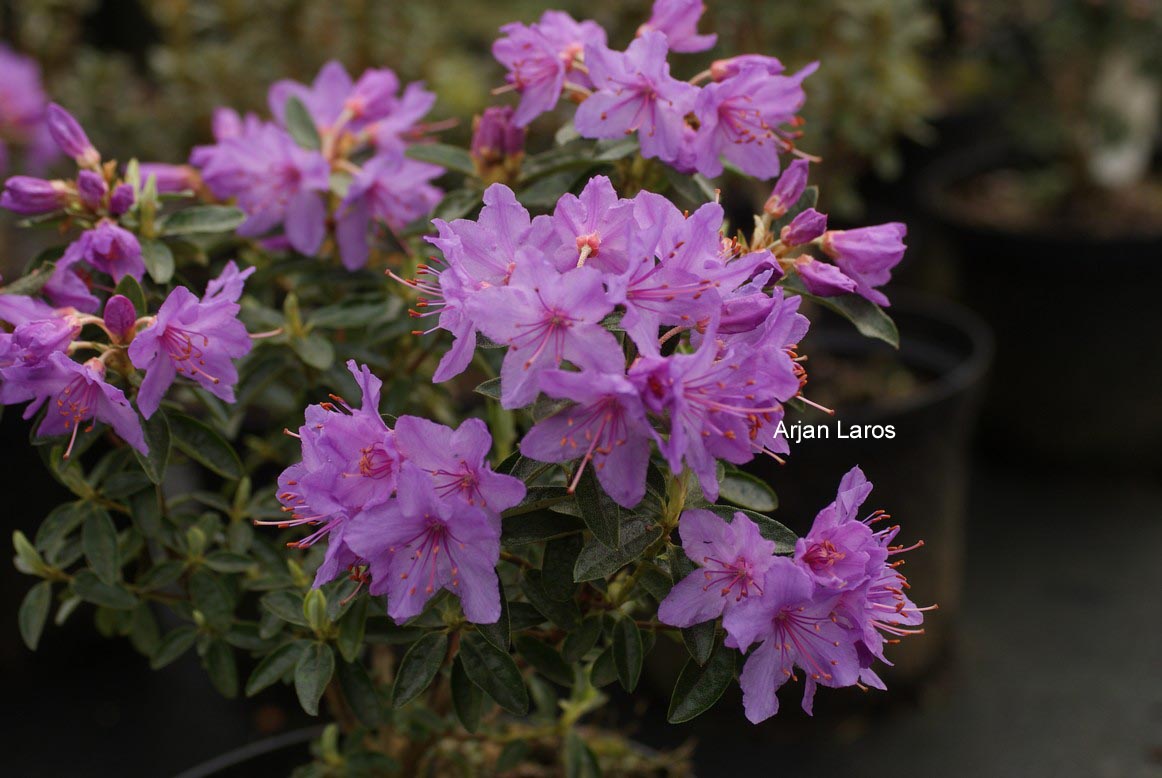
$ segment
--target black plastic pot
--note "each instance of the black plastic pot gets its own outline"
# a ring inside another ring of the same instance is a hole
[[[263,739],[228,752],[180,773],[176,778],[266,778],[290,775],[294,769],[311,762],[310,743],[321,734],[323,727],[317,726],[287,732]]]
[[[957,268],[959,297],[992,325],[998,337],[995,376],[985,402],[983,420],[984,441],[994,455],[1039,459],[1047,464],[1108,468],[1154,469],[1162,464],[1162,312],[1157,291],[1162,285],[1162,233],[1097,238],[1076,232],[1019,232],[973,223],[964,217],[949,193],[953,186],[992,169],[1029,163],[1002,146],[971,148],[934,162],[920,178],[920,202],[943,235]]]
[[[867,400],[836,403],[834,419],[812,412],[796,419],[825,425],[831,437],[794,441],[785,466],[763,457],[750,465],[749,470],[773,485],[781,502],[775,516],[800,534],[806,533],[817,512],[834,499],[840,478],[858,463],[875,487],[865,509],[884,508],[903,529],[898,541],[910,544],[922,538],[926,546],[904,555],[913,600],[922,605],[938,603],[940,609],[927,620],[924,636],[903,641],[889,652],[896,666],[884,672],[890,686],[916,681],[936,665],[951,644],[961,597],[969,454],[980,395],[993,350],[992,337],[985,323],[957,304],[929,296],[909,295],[896,291],[890,312],[901,332],[900,350],[859,335],[846,320],[812,311],[813,325],[799,352],[808,355],[808,373],[823,360],[860,370],[871,361],[891,363],[919,381],[912,389]],[[895,437],[837,438],[840,426],[850,435],[852,425],[891,430]],[[805,393],[812,397],[810,382]]]

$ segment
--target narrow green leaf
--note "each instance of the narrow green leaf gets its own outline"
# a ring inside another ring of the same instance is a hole
[[[562,646],[563,659],[568,662],[573,663],[581,661],[585,656],[596,644],[601,635],[602,629],[602,617],[598,614],[593,614],[586,617],[578,628],[567,635]]]
[[[415,160],[440,166],[446,169],[472,176],[476,174],[475,164],[470,154],[461,147],[437,143],[418,143],[408,146],[406,156]]]
[[[748,509],[759,512],[767,512],[774,511],[778,506],[777,496],[771,487],[765,482],[749,473],[728,469],[720,483],[720,496],[723,500]]]
[[[612,640],[613,657],[619,681],[626,691],[633,692],[639,680],[644,659],[644,650],[641,634],[635,622],[631,618],[625,617],[617,620],[614,626]]]
[[[448,634],[441,632],[433,632],[425,635],[412,644],[401,660],[392,690],[392,706],[396,708],[402,707],[425,691],[434,679],[446,657],[448,644]]]
[[[119,577],[120,562],[118,550],[117,532],[112,520],[107,511],[93,505],[89,511],[89,516],[82,528],[82,544],[86,558],[91,569],[104,584],[114,585]]]
[[[621,548],[614,550],[594,538],[586,542],[577,560],[574,570],[574,580],[580,582],[605,578],[637,558],[656,540],[661,536],[662,530],[658,522],[649,517],[635,516],[623,522],[621,529]]]
[[[175,266],[174,256],[169,246],[159,240],[151,238],[140,238],[139,242],[142,250],[142,257],[147,271],[154,282],[160,285],[167,285],[173,277]]]
[[[368,727],[376,727],[381,722],[381,704],[374,683],[361,663],[350,663],[342,662],[337,665],[337,675],[342,693],[348,705],[362,723]]]
[[[542,574],[537,569],[526,572],[521,584],[522,590],[529,601],[538,611],[555,624],[568,631],[577,628],[581,620],[579,608],[574,600],[558,601],[549,596],[545,589]]]
[[[181,235],[227,233],[232,232],[245,221],[246,215],[242,210],[234,206],[218,205],[201,205],[183,209],[172,214],[163,222],[161,229],[164,235]]]
[[[214,629],[222,631],[228,629],[233,619],[234,599],[229,589],[221,577],[205,569],[199,569],[189,579],[189,589],[193,606],[204,616],[208,625]]]
[[[295,667],[294,679],[297,696],[304,711],[313,716],[318,715],[319,702],[334,672],[335,660],[330,646],[324,643],[312,643],[301,655]]]
[[[573,579],[573,569],[584,542],[580,534],[573,534],[549,541],[546,545],[541,567],[544,589],[551,598],[558,601],[566,601],[573,597],[577,587]]]
[[[504,709],[516,715],[526,715],[529,707],[528,693],[519,669],[509,654],[501,651],[477,634],[467,634],[461,641],[460,654],[463,659],[465,670],[471,680]]]
[[[453,663],[450,682],[453,705],[459,720],[466,730],[471,733],[475,733],[479,726],[484,706],[484,694],[470,679],[464,669],[461,657],[458,655]]]
[[[217,474],[229,479],[238,479],[245,475],[242,464],[233,447],[217,432],[203,422],[181,414],[171,413],[168,418],[174,444],[189,457]]]
[[[158,647],[151,659],[150,664],[151,669],[157,670],[170,664],[181,656],[193,646],[198,634],[194,626],[181,626],[169,632],[162,638]]]
[[[212,683],[219,693],[228,698],[236,697],[238,690],[238,671],[233,649],[224,640],[216,639],[210,643],[204,658],[204,665]]]
[[[555,649],[538,639],[529,635],[519,635],[514,638],[514,646],[518,653],[526,659],[540,675],[561,685],[570,686],[573,680],[572,670],[559,653]]]
[[[171,446],[169,427],[164,413],[158,410],[149,420],[142,419],[142,427],[145,439],[149,449],[149,454],[142,454],[134,448],[134,453],[144,472],[152,483],[159,484],[163,482]]]
[[[31,650],[36,650],[41,635],[45,626],[52,602],[52,585],[50,581],[42,581],[32,587],[24,597],[18,612],[18,623],[21,636],[26,646]]]
[[[245,686],[245,696],[251,697],[278,682],[292,671],[296,666],[303,652],[310,644],[306,641],[295,641],[284,645],[264,657],[255,668],[251,674]]]
[[[250,557],[222,550],[212,552],[206,556],[205,563],[206,567],[217,572],[227,574],[245,572],[257,564],[255,560]]]
[[[366,625],[368,605],[371,597],[366,596],[357,597],[349,609],[339,620],[339,632],[336,644],[343,659],[348,662],[357,662],[362,650]]]
[[[85,601],[117,610],[132,610],[137,604],[137,598],[127,589],[119,585],[111,585],[102,581],[92,572],[88,570],[82,570],[74,577],[72,585],[75,593]]]
[[[546,509],[542,509],[509,517],[502,517],[502,544],[509,547],[515,547],[576,534],[583,530],[584,524],[580,518],[569,516]]]
[[[702,667],[692,660],[686,664],[677,681],[672,695],[667,717],[669,723],[680,723],[688,721],[703,713],[715,704],[734,679],[737,652],[720,644],[715,647],[707,663]]]
[[[298,97],[293,96],[287,99],[284,110],[284,116],[287,129],[294,140],[300,147],[310,150],[319,150],[321,146],[321,139],[315,121],[304,104]]]
[[[611,549],[617,549],[620,545],[620,508],[601,488],[595,476],[594,468],[588,467],[579,482],[576,491],[576,500],[586,525],[598,540]]]
[[[307,627],[307,622],[303,614],[303,598],[295,593],[285,590],[271,591],[260,599],[260,603],[266,610],[282,620],[298,626]]]

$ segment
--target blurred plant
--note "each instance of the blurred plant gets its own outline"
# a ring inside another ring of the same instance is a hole
[[[71,178],[9,177],[0,205],[71,240],[31,260],[27,274],[0,289],[0,404],[23,405],[44,465],[77,499],[52,511],[32,538],[14,532],[17,567],[37,579],[18,613],[22,637],[35,648],[54,610],[59,624],[88,602],[103,635],[124,635],[159,668],[194,649],[217,689],[229,696],[291,683],[305,711],[333,715],[302,775],[477,774],[483,770],[576,776],[685,774],[686,755],[646,755],[596,724],[614,682],[633,693],[657,641],[683,646],[691,657],[674,684],[668,720],[683,723],[710,709],[737,678],[747,718],[757,723],[778,713],[780,687],[802,681],[802,706],[810,714],[817,687],[884,687],[874,668],[894,641],[919,632],[926,613],[907,598],[896,526],[883,511],[863,511],[872,486],[855,466],[802,539],[767,514],[778,506],[772,487],[738,469],[756,457],[790,453],[783,418],[813,408],[798,343],[810,324],[798,308],[808,298],[844,314],[864,335],[897,342],[883,288],[905,251],[902,223],[829,231],[797,141],[808,66],[790,74],[770,55],[726,57],[684,82],[670,74],[670,51],[702,52],[715,37],[699,33],[699,0],[661,0],[624,51],[595,23],[548,11],[535,24],[506,24],[493,49],[520,104],[483,113],[468,148],[433,141],[445,123],[424,121],[435,96],[383,67],[352,75],[332,60],[308,84],[282,79],[268,89],[269,115],[216,109],[212,143],[193,148],[186,164],[109,160],[74,117],[55,103],[44,114],[54,144],[77,165]],[[735,175],[777,180],[751,231],[729,234],[711,179],[729,167]],[[546,150],[526,155],[527,126],[562,103],[578,105]],[[162,607],[181,623],[163,635],[155,612]]]

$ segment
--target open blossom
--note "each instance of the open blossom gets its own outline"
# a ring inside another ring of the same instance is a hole
[[[650,449],[650,429],[638,389],[620,373],[604,373],[593,371],[571,372],[552,370],[543,372],[539,381],[541,391],[554,398],[571,400],[575,403],[540,421],[525,435],[520,444],[522,454],[535,460],[546,462],[565,462],[581,458],[572,485],[574,488],[586,466],[591,464],[602,487],[614,501],[626,508],[634,508],[644,497]]]
[[[129,356],[134,365],[146,372],[138,397],[138,405],[146,419],[155,413],[165,393],[179,375],[189,378],[226,402],[234,402],[234,384],[239,380],[234,361],[250,351],[251,341],[245,327],[237,318],[243,282],[256,269],[252,268],[240,272],[231,261],[219,277],[208,286],[206,295],[200,300],[185,287],[176,287],[167,298],[150,324],[136,335],[129,348]]]
[[[575,125],[580,135],[590,138],[619,138],[637,131],[642,155],[648,158],[656,157],[666,161],[677,160],[685,137],[685,118],[694,108],[699,88],[672,78],[666,58],[668,50],[666,36],[658,32],[647,32],[634,41],[624,53],[590,45],[586,47],[585,60],[596,90],[576,109]]]
[[[840,590],[853,588],[865,582],[885,562],[886,554],[867,524],[857,519],[855,515],[872,489],[860,468],[855,467],[845,475],[841,482],[836,500],[820,511],[807,535],[797,540],[794,561],[811,576],[817,585],[830,589]]]
[[[765,68],[751,67],[726,80],[709,84],[700,91],[694,109],[699,125],[693,146],[697,171],[712,178],[722,173],[722,159],[726,159],[748,174],[764,180],[777,175],[780,169],[779,152],[787,150],[789,143],[779,126],[791,123],[805,100],[801,81],[817,67],[813,64],[791,76],[771,75]]]
[[[659,607],[658,618],[663,623],[684,628],[717,618],[753,596],[762,596],[767,571],[775,561],[775,543],[763,538],[754,522],[741,512],[736,512],[729,522],[708,510],[696,509],[684,511],[680,518],[679,529],[685,554],[698,568],[676,583]]]
[[[397,496],[388,502],[365,510],[354,517],[346,531],[345,540],[367,563],[372,580],[370,590],[372,594],[387,596],[389,615],[400,624],[422,612],[425,605],[439,590],[447,589],[459,598],[466,618],[474,623],[495,623],[501,615],[499,584],[495,568],[500,552],[500,522],[491,520],[482,508],[438,496],[432,475],[406,460],[401,468]]]
[[[85,231],[69,248],[65,253],[76,252],[87,263],[94,268],[111,276],[115,283],[128,274],[139,281],[146,272],[140,244],[135,235],[107,218],[97,223],[93,229]]]
[[[344,542],[349,519],[360,511],[378,506],[390,499],[396,489],[401,460],[394,433],[379,414],[381,383],[366,366],[359,366],[353,360],[346,363],[361,390],[361,406],[353,408],[341,400],[308,407],[305,423],[298,431],[303,459],[285,470],[279,478],[278,498],[291,518],[271,523],[283,526],[310,525],[318,528],[295,545],[303,549],[324,538],[328,541],[324,560],[316,572],[315,587],[331,581],[345,569],[358,562],[359,556]]]
[[[560,244],[551,254],[554,265],[561,271],[583,265],[596,268],[604,272],[623,273],[629,265],[629,247],[630,235],[634,228],[634,201],[619,198],[607,176],[595,176],[589,180],[579,196],[568,192],[559,199],[550,222]]]
[[[605,297],[601,274],[593,268],[582,267],[560,274],[544,260],[534,260],[517,265],[509,286],[487,288],[472,296],[467,303],[467,308],[477,326],[493,340],[510,346],[501,368],[502,405],[507,408],[521,407],[533,401],[539,389],[540,372],[557,367],[565,359],[579,366],[608,371],[620,369],[625,360],[618,342],[600,323],[613,308]]]
[[[867,299],[885,307],[890,304],[888,298],[876,288],[890,281],[892,269],[901,261],[906,248],[903,242],[906,232],[906,225],[894,222],[850,230],[829,231],[823,235],[822,246],[824,252],[834,259],[836,264],[856,285],[856,292]]]
[[[657,31],[666,35],[669,47],[672,51],[691,53],[704,51],[713,47],[717,39],[717,34],[697,34],[697,25],[706,8],[705,4],[699,0],[655,0],[650,19],[639,28],[638,35],[651,31]]]

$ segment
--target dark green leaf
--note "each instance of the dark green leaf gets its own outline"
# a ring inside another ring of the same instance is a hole
[[[232,698],[237,695],[238,687],[238,672],[233,650],[224,640],[217,639],[210,643],[204,658],[204,664],[212,683],[219,693],[228,698]]]
[[[241,461],[232,446],[219,434],[205,423],[181,414],[171,413],[168,418],[174,442],[180,450],[192,459],[225,478],[234,479],[241,478],[245,473]]]
[[[580,534],[573,534],[549,541],[546,545],[541,569],[544,589],[551,598],[558,601],[565,601],[572,598],[577,587],[573,579],[573,569],[583,544],[583,540]]]
[[[149,308],[145,294],[139,282],[131,275],[124,275],[115,288],[115,294],[119,294],[127,298],[133,303],[136,313],[140,316],[144,316],[149,312]]]
[[[526,758],[528,751],[528,744],[523,740],[514,740],[506,745],[501,751],[494,768],[494,773],[499,775],[507,772],[519,766]]]
[[[167,285],[173,277],[175,265],[174,257],[170,247],[160,240],[149,238],[141,238],[139,242],[142,250],[142,257],[149,275],[154,282],[160,285]]]
[[[634,516],[625,521],[621,528],[621,548],[613,550],[594,538],[587,541],[579,556],[574,569],[574,579],[579,582],[606,578],[630,562],[636,559],[656,540],[661,536],[662,530],[660,525],[650,517]]]
[[[128,500],[132,521],[145,538],[156,538],[162,533],[162,515],[160,497],[156,489],[139,492],[131,496]]]
[[[476,393],[495,400],[499,400],[501,395],[501,386],[499,378],[493,378],[485,381],[476,386],[474,390]]]
[[[142,427],[145,439],[149,449],[149,455],[144,455],[135,449],[134,452],[143,470],[153,484],[159,484],[163,481],[171,447],[169,427],[164,413],[159,410],[149,419],[142,422]]]
[[[636,624],[630,617],[618,618],[614,626],[612,638],[613,657],[619,681],[626,691],[632,692],[638,683],[644,659],[644,649],[640,632]]]
[[[809,294],[798,277],[794,276],[786,280],[783,285],[787,288],[804,297],[810,299],[842,316],[852,323],[860,334],[881,340],[897,348],[899,347],[899,332],[894,322],[881,307],[857,294],[849,294],[833,297],[819,297]]]
[[[665,175],[673,191],[692,205],[696,207],[715,200],[716,194],[714,187],[707,179],[699,174],[687,175],[678,172],[671,168],[665,167]]]
[[[476,173],[475,164],[469,153],[460,147],[437,143],[418,143],[410,145],[407,149],[406,154],[409,158],[419,161],[437,165],[446,169],[472,176]]]
[[[281,680],[288,675],[297,664],[302,653],[310,644],[305,641],[296,641],[284,645],[264,657],[255,668],[248,680],[245,687],[245,696],[251,697]]]
[[[318,715],[319,702],[334,672],[335,660],[330,646],[324,643],[312,643],[301,655],[295,667],[294,679],[296,692],[301,706],[310,716]]]
[[[501,651],[477,634],[467,634],[462,638],[460,652],[465,670],[471,680],[504,709],[516,715],[525,715],[529,707],[528,693],[518,667],[509,654]]]
[[[334,346],[325,336],[317,332],[313,332],[303,337],[297,337],[290,340],[291,347],[304,363],[319,370],[327,370],[334,364],[335,358]]]
[[[564,660],[571,663],[581,661],[584,657],[596,644],[601,635],[602,629],[602,617],[598,614],[593,614],[586,617],[578,628],[567,635],[562,646]]]
[[[543,676],[548,679],[564,686],[571,686],[573,679],[572,670],[558,652],[553,648],[540,640],[529,635],[519,635],[514,638],[514,645],[519,654]]]
[[[298,145],[305,149],[318,151],[321,147],[321,139],[315,121],[306,107],[298,97],[293,96],[287,99],[284,110],[284,116],[287,130]]]
[[[133,612],[130,623],[129,638],[134,648],[140,653],[146,656],[152,656],[156,651],[160,643],[160,630],[152,611],[146,603],[140,602]]]
[[[500,592],[501,613],[499,619],[494,624],[475,624],[476,629],[483,637],[500,650],[507,652],[510,644],[510,611],[503,583],[500,583]]]
[[[448,637],[446,633],[434,632],[425,635],[412,645],[401,660],[392,690],[392,705],[396,708],[402,707],[422,693],[431,684],[443,663],[447,653]]]
[[[483,692],[470,680],[465,670],[460,655],[453,662],[450,681],[453,704],[458,718],[466,730],[471,733],[476,732],[483,712],[484,702]]]
[[[719,643],[715,648],[707,663],[702,667],[692,660],[687,662],[678,679],[673,692],[667,716],[669,723],[681,723],[693,719],[714,705],[734,679],[735,673],[736,652]]]
[[[193,574],[188,582],[193,607],[201,612],[209,626],[216,630],[223,631],[228,629],[233,618],[234,600],[229,589],[221,577],[201,568]]]
[[[112,585],[104,583],[92,572],[88,570],[82,570],[75,576],[72,584],[75,593],[85,601],[117,610],[130,610],[136,606],[138,600],[129,590],[120,585]]]
[[[502,517],[502,543],[507,546],[514,547],[566,536],[579,533],[584,526],[581,519],[543,509],[508,517]]]
[[[356,597],[350,608],[339,620],[339,632],[336,642],[340,654],[346,662],[355,662],[359,657],[362,650],[366,624],[368,605],[370,601],[370,596]]]
[[[90,506],[89,515],[82,528],[82,544],[89,566],[102,582],[109,585],[115,584],[119,576],[120,562],[118,547],[117,532],[112,520],[107,511],[100,507]]]
[[[379,697],[374,684],[362,664],[341,662],[337,667],[337,674],[341,690],[348,705],[362,723],[368,727],[374,727],[379,724],[381,717],[381,706]]]
[[[583,170],[573,169],[567,169],[556,173],[552,173],[539,178],[530,186],[517,193],[517,199],[524,206],[530,208],[550,208],[555,205],[562,193],[571,189],[573,185],[583,174]]]
[[[570,729],[567,734],[563,756],[566,778],[601,778],[602,773],[596,757],[592,751],[583,741],[575,729]]]
[[[229,574],[245,572],[258,563],[249,557],[222,550],[209,553],[205,560],[206,566],[216,572]]]
[[[134,582],[136,587],[143,591],[153,591],[164,588],[178,580],[185,568],[185,564],[177,560],[169,560],[152,568]]]
[[[21,636],[27,647],[31,650],[35,650],[47,620],[52,600],[52,585],[50,581],[42,581],[32,587],[24,597],[18,612],[18,623]]]
[[[590,678],[593,685],[598,688],[608,685],[619,678],[614,660],[612,648],[606,648],[597,658],[594,662],[592,668]]]
[[[585,472],[577,485],[576,498],[583,519],[589,529],[598,540],[611,549],[620,547],[620,508],[601,488],[595,476],[594,470],[591,466]]]
[[[639,585],[649,593],[651,597],[660,602],[667,596],[673,584],[670,575],[654,565],[645,565],[638,581]]]
[[[549,596],[545,590],[542,574],[537,569],[526,572],[521,584],[522,590],[529,601],[538,611],[551,621],[567,631],[576,629],[580,622],[580,611],[575,601],[558,601]]]
[[[163,235],[180,235],[226,233],[232,232],[245,221],[247,215],[240,209],[232,206],[220,205],[201,205],[187,208],[172,214],[164,222],[161,229]]]
[[[681,629],[683,641],[693,660],[699,665],[705,664],[715,646],[716,632],[716,622],[712,620]]]
[[[270,592],[263,596],[260,601],[264,608],[282,620],[303,627],[309,626],[303,614],[303,598],[295,593],[284,590]]]
[[[727,468],[724,478],[720,482],[720,496],[723,500],[748,509],[759,512],[767,512],[775,510],[778,506],[777,496],[773,490],[768,484],[751,474]]]
[[[193,646],[198,634],[195,628],[191,626],[181,626],[169,632],[162,638],[156,651],[152,657],[150,663],[150,668],[156,670],[168,665],[177,659]]]

